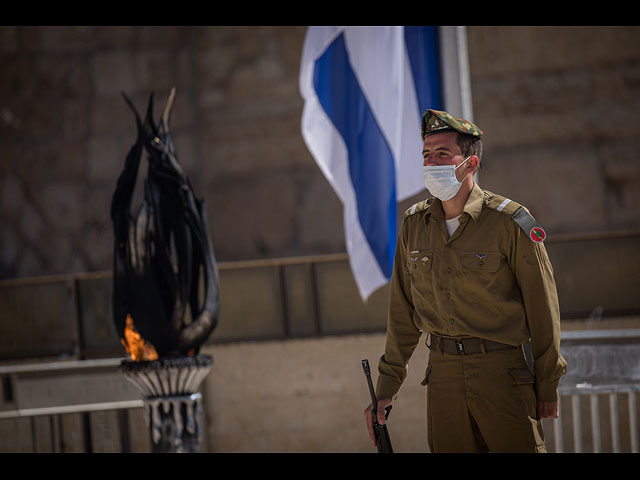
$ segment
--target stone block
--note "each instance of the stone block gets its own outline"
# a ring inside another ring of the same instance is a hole
[[[21,180],[11,173],[7,173],[1,177],[0,188],[0,214],[3,219],[18,218],[25,201],[23,190],[23,186]]]
[[[190,98],[184,94],[191,83],[190,74],[190,54],[187,49],[175,50],[175,47],[170,49],[163,49],[155,44],[153,48],[147,48],[133,54],[132,59],[136,85],[140,91],[155,91],[157,96],[166,91],[166,97],[173,86],[177,88],[178,94],[182,93],[185,98]],[[160,115],[164,106],[164,99],[162,105],[157,107],[156,114]]]
[[[604,206],[604,187],[599,173],[601,165],[596,154],[587,147],[578,148],[571,144],[532,147],[525,149],[510,149],[498,150],[491,153],[479,175],[479,185],[483,188],[507,197],[526,206],[542,226],[549,232],[595,231],[604,227],[607,213]]]
[[[86,181],[93,182],[106,182],[112,184],[115,190],[117,179],[121,173],[124,166],[126,156],[131,146],[135,140],[124,139],[111,135],[106,134],[104,135],[95,135],[91,137],[88,143],[87,174]]]
[[[83,187],[74,183],[56,183],[47,184],[42,190],[38,196],[39,200],[39,207],[46,219],[47,227],[66,232],[78,232],[82,230],[82,193]]]
[[[113,264],[113,250],[114,246],[113,231],[110,224],[98,224],[87,226],[81,236],[83,243],[86,247],[82,253],[82,260],[86,262],[86,267],[88,271],[98,271],[112,268]]]
[[[40,242],[46,227],[41,212],[31,204],[27,203],[23,207],[18,222],[18,227],[22,236],[32,243],[36,244]]]
[[[88,116],[84,118],[87,121],[93,137],[110,135],[119,137],[123,143],[130,146],[134,144],[137,134],[137,128],[134,115],[122,96],[116,97],[99,97],[94,100]],[[147,104],[146,100],[138,102],[136,96],[132,97],[131,92],[125,90],[124,93],[129,96],[141,115],[144,116]],[[122,161],[124,164],[124,155]]]
[[[51,103],[81,99],[87,99],[92,93],[92,87],[90,71],[87,67],[89,66],[88,55],[60,54],[58,55],[38,55],[33,60],[33,69],[32,74],[37,82],[37,97],[44,107]]]
[[[225,175],[254,175],[256,171],[273,170],[313,166],[313,162],[299,133],[299,118],[290,113],[269,115],[259,114],[255,117],[225,118],[222,114],[212,123],[208,123],[203,126],[203,173],[207,181],[216,181]]]
[[[0,232],[0,263],[3,267],[3,271],[0,272],[1,277],[9,276],[10,272],[14,269],[22,247],[20,239],[13,228],[9,224],[5,224]]]
[[[567,141],[586,142],[634,137],[640,122],[634,113],[640,91],[640,56],[628,43],[640,35],[639,27],[468,27],[474,110],[474,118],[485,132],[485,144],[488,152],[495,147]]]
[[[65,140],[79,143],[83,143],[84,139],[90,134],[90,123],[87,119],[92,111],[89,105],[89,100],[85,98],[66,101],[60,103],[57,109],[60,116],[60,123],[61,133]]]
[[[635,153],[638,147],[638,139],[630,139],[627,141],[602,143],[598,149],[598,154],[601,159],[603,180],[605,187],[605,194],[607,217],[607,228],[637,228],[640,218],[637,207],[640,203],[640,169],[635,159]]]
[[[93,225],[101,225],[111,227],[111,223],[110,212],[112,197],[115,190],[115,186],[107,183],[93,183],[95,184],[85,186],[82,191],[81,202],[81,206],[82,222],[84,226]]]
[[[234,54],[233,46],[217,43],[213,43],[203,50],[197,49],[190,54],[195,76],[193,80],[198,87],[200,94],[205,94],[208,89],[218,87],[227,83],[227,79],[234,65]]]
[[[293,239],[293,219],[295,204],[295,188],[290,182],[284,181],[278,174],[255,176],[251,179],[227,177],[207,186],[207,207],[209,218],[209,224],[216,256],[220,259],[248,259],[285,255]]]
[[[296,209],[296,222],[299,233],[300,248],[306,252],[342,252],[346,251],[344,235],[343,206],[329,183],[318,168],[311,170],[300,187],[300,195],[301,199]]]
[[[77,247],[74,245],[73,236],[66,232],[56,229],[52,229],[47,234],[46,242],[42,241],[38,242],[37,246],[38,250],[47,260],[47,267],[51,274],[64,274],[69,272],[70,257]],[[52,254],[47,254],[48,251]]]
[[[602,26],[598,27],[566,26],[469,26],[467,32],[471,74],[476,77],[510,75],[522,73],[527,74],[537,71],[569,70],[611,63],[625,62],[632,59],[640,59],[640,53],[636,47],[640,38],[640,28],[636,26]]]
[[[120,91],[130,92],[135,90],[138,85],[135,75],[134,64],[135,66],[135,59],[132,52],[126,51],[117,51],[98,51],[92,54],[89,65],[93,88],[97,96],[115,97],[120,95]]]
[[[123,49],[132,48],[135,46],[136,34],[138,27],[134,26],[91,26],[91,35],[93,44],[95,49],[114,49],[118,48]]]
[[[76,54],[86,52],[94,48],[93,37],[94,28],[87,26],[45,26],[39,30],[40,38],[40,42],[39,49],[44,52],[52,52],[56,54],[64,53],[67,54]]]
[[[33,85],[34,93],[27,98],[23,98],[20,104],[14,113],[20,121],[20,130],[28,137],[34,134],[40,143],[57,135],[60,127],[58,114],[52,106],[42,98],[41,89],[42,85]],[[42,99],[42,101],[32,101],[32,99]]]
[[[21,176],[30,187],[33,192],[39,192],[49,183],[63,182],[68,183],[78,183],[84,181],[86,174],[86,168],[87,146],[84,140],[60,137],[51,139],[33,146],[33,155],[20,160],[19,172]]]
[[[176,26],[163,25],[159,26],[139,26],[135,27],[135,38],[137,46],[145,48],[159,48],[163,50],[171,50],[184,41],[187,32],[185,31],[192,27],[186,26]]]
[[[46,265],[41,256],[35,249],[23,243],[13,271],[16,277],[31,277],[40,275],[42,271],[47,271],[44,265]]]
[[[18,47],[17,38],[17,29],[20,27],[12,26],[2,26],[0,29],[0,54],[11,54],[16,52]]]

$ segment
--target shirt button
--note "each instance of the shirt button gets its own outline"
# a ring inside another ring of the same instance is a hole
[[[447,270],[448,273],[451,273],[452,270],[451,267],[448,267]]]
[[[447,293],[446,296],[447,299],[450,299],[451,298],[451,294],[449,293]]]
[[[450,324],[454,325],[452,324],[454,324],[454,320],[452,317],[450,320]]]

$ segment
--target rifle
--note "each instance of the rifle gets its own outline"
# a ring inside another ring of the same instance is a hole
[[[386,423],[382,425],[379,425],[377,419],[377,411],[378,405],[370,373],[369,361],[365,358],[362,362],[363,369],[367,380],[372,402],[371,414],[373,423],[374,432],[378,453],[393,453],[393,451]],[[390,405],[386,408],[385,421],[388,417],[392,406]]]

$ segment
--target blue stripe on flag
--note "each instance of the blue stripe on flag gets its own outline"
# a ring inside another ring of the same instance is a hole
[[[358,214],[362,229],[372,251],[382,271],[388,280],[391,276],[396,238],[396,186],[394,160],[390,149],[379,127],[350,65],[345,43],[344,34],[340,34],[315,63],[314,74],[314,87],[323,108],[343,138],[348,152],[349,170],[356,197]]]
[[[442,110],[442,102],[440,84],[437,27],[433,26],[405,26],[404,30],[405,36],[405,42],[414,80],[420,117],[427,108]]]

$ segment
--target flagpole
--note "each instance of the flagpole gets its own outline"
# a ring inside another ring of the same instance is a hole
[[[456,30],[458,57],[460,85],[460,89],[462,108],[462,117],[472,122],[473,122],[473,112],[471,94],[470,77],[466,28],[465,26],[456,26]]]
[[[459,116],[473,122],[473,113],[468,52],[466,26],[440,26],[438,29],[439,33],[440,51],[441,57],[440,62],[443,84],[443,109],[455,116]],[[477,170],[473,177],[477,183]]]
[[[442,73],[443,87],[443,109],[455,116],[460,116],[473,122],[473,113],[471,93],[466,28],[465,26],[440,26],[438,30],[440,47],[440,65]]]

